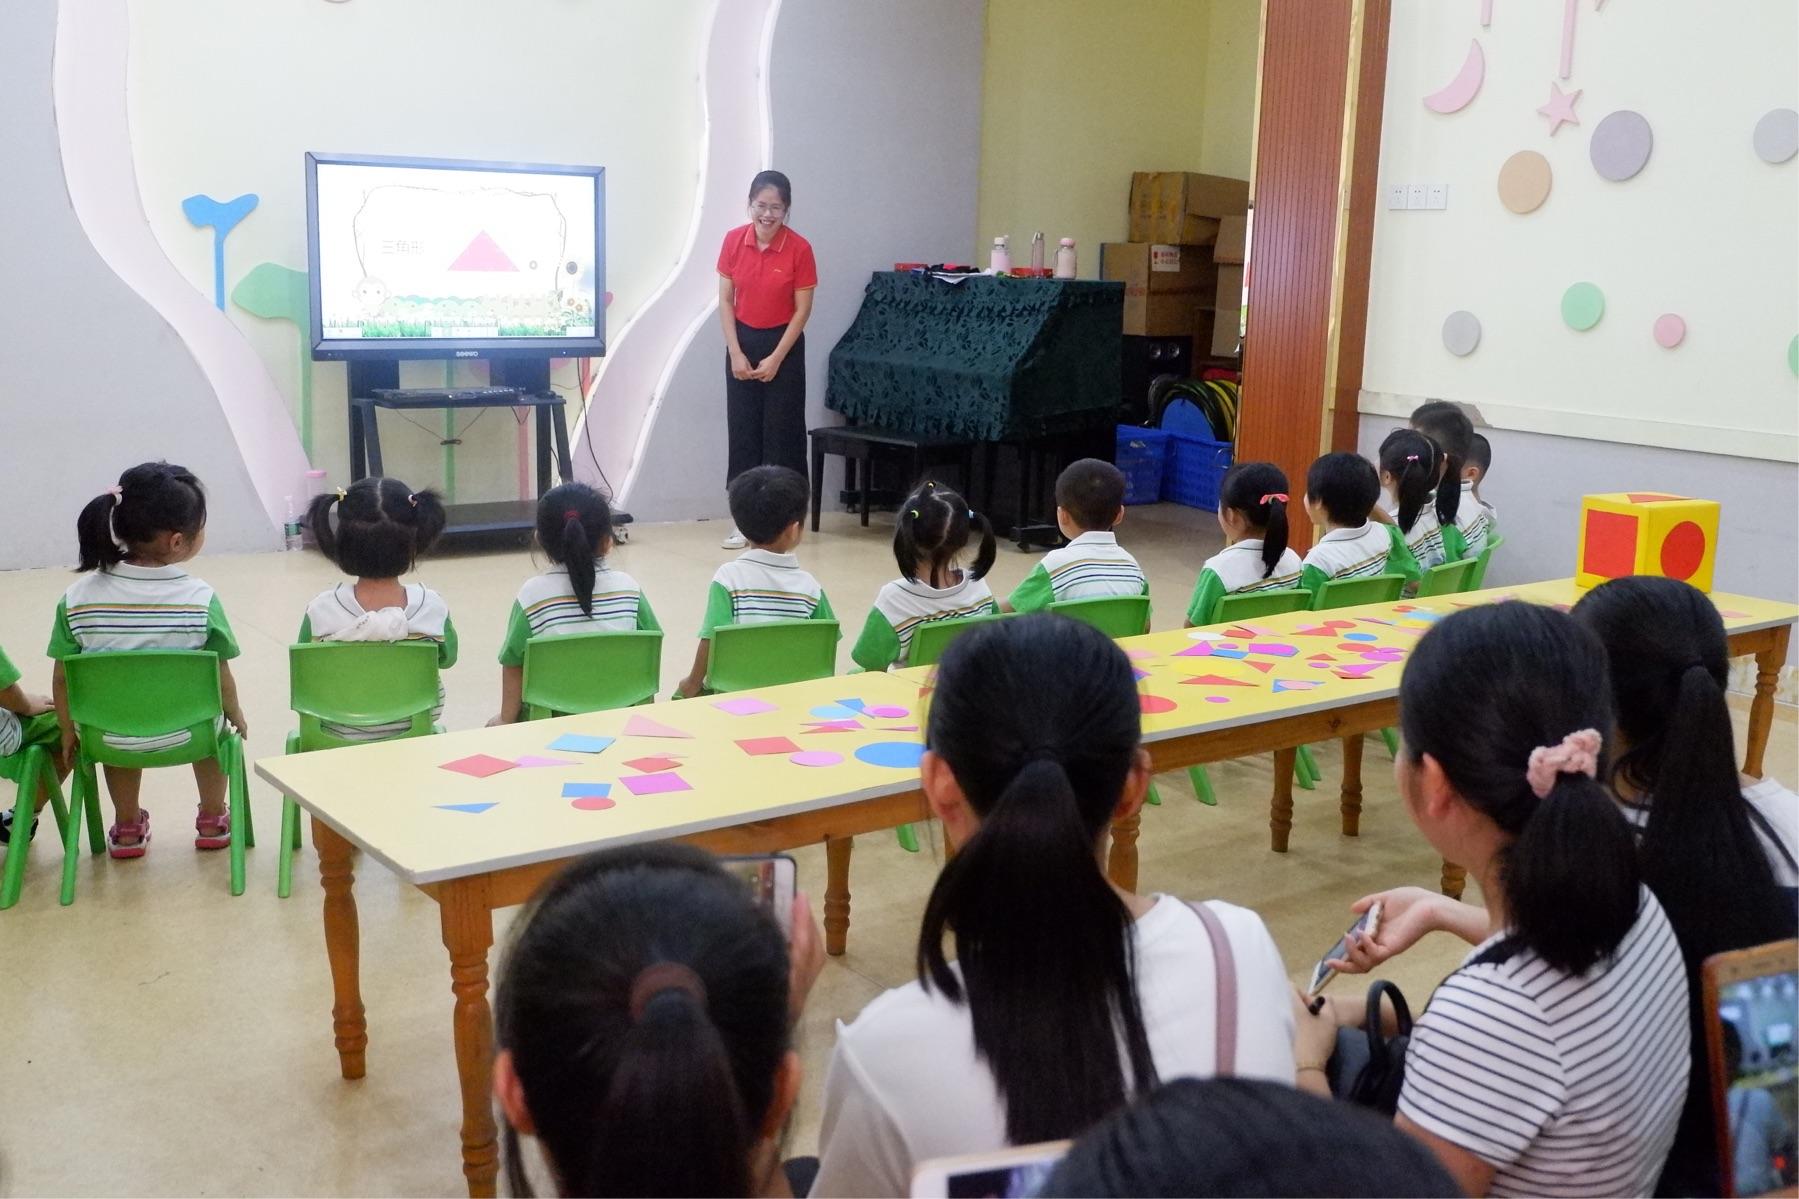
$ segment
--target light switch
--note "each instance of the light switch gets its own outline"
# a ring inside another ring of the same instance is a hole
[[[1388,185],[1387,192],[1387,205],[1390,210],[1404,210],[1408,208],[1408,186],[1402,182]]]
[[[1428,204],[1428,190],[1427,185],[1420,183],[1408,185],[1408,194],[1407,205],[1409,209],[1420,210],[1427,208]]]
[[[1428,186],[1427,203],[1428,208],[1432,210],[1444,210],[1447,206],[1447,184],[1433,184]]]

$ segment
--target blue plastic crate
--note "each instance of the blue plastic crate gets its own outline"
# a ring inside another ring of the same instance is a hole
[[[1116,431],[1115,463],[1126,478],[1125,505],[1157,503],[1162,495],[1170,434],[1162,429],[1120,425]]]
[[[1176,432],[1169,434],[1168,463],[1164,481],[1164,496],[1173,502],[1187,506],[1217,511],[1222,480],[1234,460],[1232,444],[1197,435]]]

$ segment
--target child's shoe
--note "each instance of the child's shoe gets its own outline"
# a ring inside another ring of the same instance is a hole
[[[141,808],[137,822],[129,824],[117,822],[108,829],[107,836],[109,857],[116,859],[131,859],[145,856],[150,839],[148,810]],[[121,837],[136,837],[135,841],[121,845]]]
[[[230,847],[230,816],[228,810],[213,818],[203,813],[197,814],[195,823],[196,833],[194,844],[197,850],[215,850]]]

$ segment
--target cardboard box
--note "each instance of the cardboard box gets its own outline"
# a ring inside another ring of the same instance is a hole
[[[1228,309],[1207,308],[1200,311],[1192,328],[1195,359],[1236,357],[1239,351],[1239,309]]]
[[[1244,265],[1218,265],[1216,269],[1217,277],[1214,300],[1212,306],[1221,310],[1237,311],[1243,304]]]
[[[1213,306],[1216,287],[1216,269],[1205,247],[1139,243],[1105,243],[1100,248],[1100,277],[1125,283],[1123,334],[1142,336],[1184,336],[1192,333],[1200,312]]]
[[[1246,213],[1248,205],[1248,181],[1188,172],[1136,172],[1132,177],[1129,232],[1130,241],[1191,245],[1211,245],[1217,239],[1222,218]]]
[[[1223,264],[1242,264],[1246,262],[1248,231],[1248,215],[1221,217],[1219,230],[1214,243],[1214,261]]]

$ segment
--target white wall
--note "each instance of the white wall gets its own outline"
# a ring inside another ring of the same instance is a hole
[[[907,0],[906,4],[840,3],[829,0],[782,0],[772,48],[773,165],[794,182],[794,225],[816,248],[821,280],[807,334],[808,426],[833,422],[823,407],[828,353],[855,315],[870,272],[903,260],[942,261],[961,256],[974,241],[979,142],[984,5],[966,0]],[[706,323],[673,373],[627,503],[635,518],[652,521],[725,516],[725,440],[723,344],[715,320]],[[841,475],[833,458],[826,489]]]

